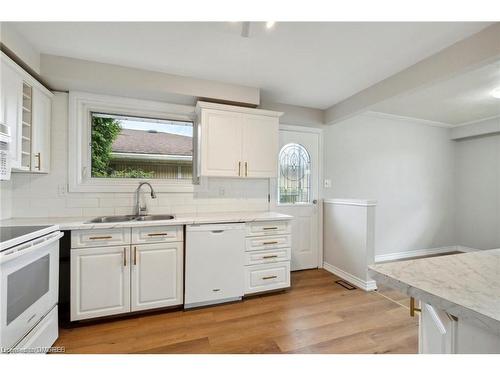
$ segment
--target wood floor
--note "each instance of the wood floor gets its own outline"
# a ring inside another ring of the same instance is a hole
[[[368,293],[358,289],[350,291],[334,283],[339,278],[323,270],[309,270],[292,273],[292,288],[284,292],[245,299],[241,302],[194,310],[166,312],[60,330],[60,336],[54,346],[65,346],[66,353],[373,353],[417,353],[417,318],[410,318],[405,296],[390,290]]]

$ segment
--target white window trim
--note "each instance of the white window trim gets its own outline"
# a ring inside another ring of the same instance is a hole
[[[69,95],[68,121],[69,119],[68,144],[69,151],[68,160],[68,187],[70,192],[133,192],[140,181],[150,181],[158,192],[193,192],[195,187],[191,181],[176,181],[160,179],[103,178],[91,178],[91,156],[90,149],[91,135],[90,116],[91,112],[112,113],[141,117],[161,118],[166,119],[193,122],[194,127],[196,116],[194,106],[182,105],[120,97],[72,91]]]

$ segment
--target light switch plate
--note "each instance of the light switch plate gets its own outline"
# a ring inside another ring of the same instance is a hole
[[[332,187],[332,183],[331,179],[324,179],[324,188],[330,188]]]

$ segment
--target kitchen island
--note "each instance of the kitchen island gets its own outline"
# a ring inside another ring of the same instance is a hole
[[[380,264],[369,266],[370,272],[377,283],[383,284],[400,291],[415,299],[420,301],[419,351],[421,353],[500,353],[500,249],[452,255]]]

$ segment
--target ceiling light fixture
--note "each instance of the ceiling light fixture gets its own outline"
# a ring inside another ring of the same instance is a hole
[[[491,95],[495,98],[498,99],[500,99],[500,87],[492,91]]]
[[[277,22],[273,21],[267,21],[266,23],[266,27],[267,29],[271,29],[275,24]]]

